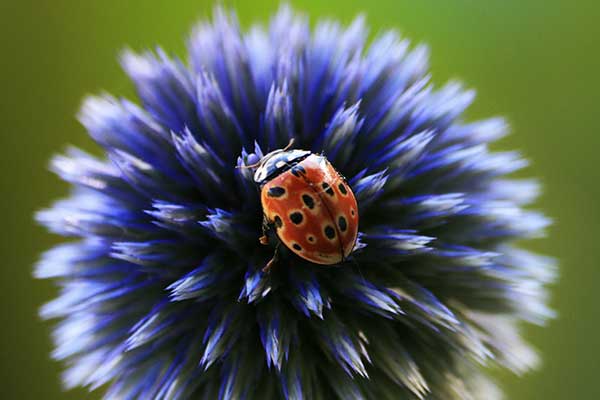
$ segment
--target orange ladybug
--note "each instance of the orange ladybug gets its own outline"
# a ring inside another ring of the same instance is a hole
[[[269,230],[274,231],[280,242],[301,258],[316,264],[331,265],[344,261],[351,253],[357,240],[359,219],[357,203],[354,195],[348,184],[323,155],[318,155],[305,150],[287,150],[291,144],[285,148],[273,151],[264,156],[257,164],[254,180],[261,188],[261,202],[264,216],[263,233],[260,242],[267,245]],[[277,259],[278,242],[274,256],[264,269],[268,270]]]

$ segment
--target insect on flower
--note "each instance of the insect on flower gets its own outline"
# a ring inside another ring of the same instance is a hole
[[[37,213],[37,220],[52,232],[72,239],[45,252],[35,270],[35,277],[54,280],[60,288],[58,296],[42,307],[41,317],[55,320],[53,357],[64,365],[64,387],[106,388],[106,399],[333,400],[363,399],[434,400],[498,400],[501,393],[485,373],[484,366],[500,366],[520,374],[537,366],[538,357],[518,333],[522,323],[542,324],[554,314],[547,304],[547,285],[556,278],[553,260],[519,248],[522,240],[542,235],[550,220],[530,207],[540,189],[535,180],[510,176],[528,164],[517,151],[494,151],[491,144],[509,132],[502,117],[465,122],[465,113],[475,94],[455,81],[441,87],[430,82],[427,47],[414,46],[391,30],[371,38],[362,16],[346,26],[332,19],[313,23],[286,5],[266,24],[259,23],[244,31],[234,14],[217,7],[212,20],[201,21],[190,35],[187,60],[170,56],[166,49],[140,53],[125,51],[120,61],[136,87],[137,99],[128,100],[105,95],[86,98],[78,118],[103,151],[98,158],[75,148],[53,159],[52,169],[74,188],[68,197]]]
[[[274,231],[277,239],[274,257],[267,263],[264,269],[268,271],[278,257],[278,251],[280,242],[300,257],[317,264],[330,265],[342,262],[351,254],[358,236],[358,206],[354,194],[346,181],[329,162],[325,156],[315,154],[305,150],[288,150],[293,144],[293,138],[286,148],[273,151],[264,156],[258,163],[247,167],[257,167],[253,180],[261,186],[261,202],[264,215],[262,244],[269,245],[269,238]]]

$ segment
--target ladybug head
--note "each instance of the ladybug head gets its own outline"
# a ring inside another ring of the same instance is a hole
[[[290,168],[311,154],[311,151],[293,149],[295,150],[278,149],[267,154],[258,162],[254,177],[254,181],[259,184],[262,185],[269,180]]]

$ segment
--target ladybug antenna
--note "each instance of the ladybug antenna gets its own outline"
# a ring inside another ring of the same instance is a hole
[[[259,161],[253,164],[249,165],[238,165],[234,168],[241,169],[249,169],[254,168],[258,166],[259,166],[261,161],[259,159]]]
[[[295,140],[295,139],[296,138],[292,137],[289,142],[286,146],[287,147],[283,148],[283,151],[287,151],[293,144]]]
[[[250,165],[246,165],[236,166],[237,169],[247,169],[254,168],[260,165],[261,161],[260,159],[259,161],[255,163]],[[283,151],[287,151],[293,144],[295,142],[295,138],[292,137],[286,146],[281,150]]]

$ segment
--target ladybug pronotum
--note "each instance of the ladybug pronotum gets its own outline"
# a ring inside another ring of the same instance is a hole
[[[267,230],[272,229],[281,243],[301,258],[316,264],[331,265],[344,261],[351,253],[357,240],[359,215],[355,196],[347,183],[323,155],[318,155],[305,150],[290,150],[286,148],[270,152],[259,161],[253,179],[261,188],[261,202],[264,216],[263,235],[260,241],[264,244],[268,243]],[[264,269],[269,269],[277,257],[277,249],[275,255]]]

